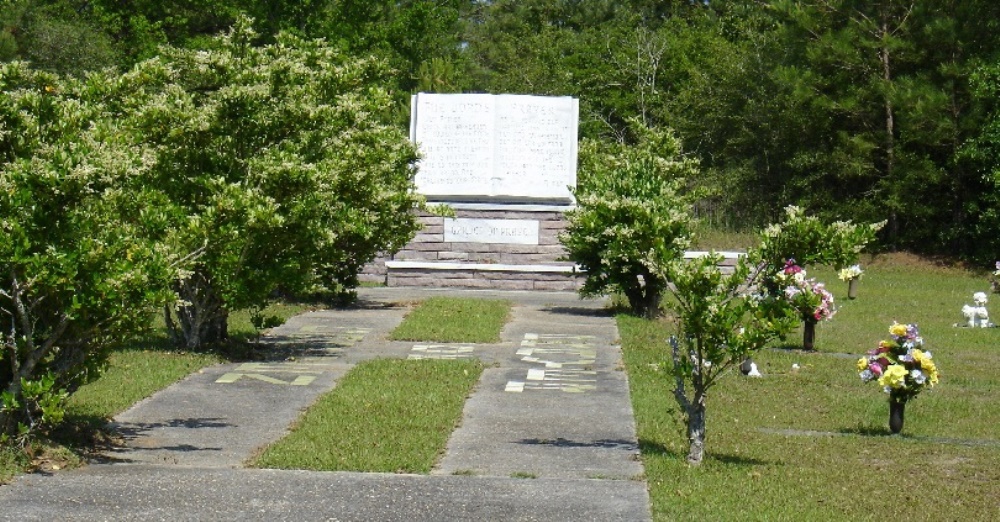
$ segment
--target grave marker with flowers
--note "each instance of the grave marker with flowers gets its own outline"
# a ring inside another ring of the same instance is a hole
[[[803,348],[812,351],[815,347],[815,327],[818,322],[831,319],[836,314],[833,295],[825,288],[825,284],[807,276],[806,271],[796,263],[794,259],[789,259],[773,279],[779,293],[778,298],[784,300],[796,311],[803,322]]]
[[[964,317],[966,318],[968,327],[975,328],[975,327],[986,328],[993,326],[989,319],[989,315],[986,306],[988,300],[986,292],[977,292],[973,294],[973,305],[963,305],[961,310]]]
[[[841,269],[838,274],[839,279],[848,282],[849,286],[848,293],[848,298],[854,300],[857,296],[857,286],[859,280],[864,273],[859,264],[855,264],[845,268]]]
[[[860,378],[865,383],[877,380],[884,392],[889,394],[890,415],[889,426],[892,433],[899,433],[903,427],[906,403],[917,396],[920,392],[937,384],[939,380],[939,373],[933,360],[931,352],[923,350],[924,343],[916,324],[904,324],[895,323],[889,328],[890,339],[881,341],[876,349],[870,351],[857,362]]]

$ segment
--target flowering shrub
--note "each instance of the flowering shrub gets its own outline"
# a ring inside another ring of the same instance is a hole
[[[838,276],[840,280],[845,281],[849,281],[859,279],[864,273],[859,264],[855,264],[848,267],[840,270]]]
[[[827,264],[838,268],[857,263],[859,255],[864,248],[875,240],[876,233],[884,227],[885,221],[867,224],[858,224],[848,221],[825,222],[814,216],[807,215],[802,207],[788,206],[785,210],[785,217],[783,221],[768,226],[760,235],[761,243],[760,252],[761,260],[774,268],[779,267],[786,259],[795,258],[803,265]]]
[[[830,319],[836,314],[833,295],[825,289],[825,284],[806,277],[806,272],[803,268],[796,264],[794,259],[789,259],[782,270],[774,278],[780,292],[779,298],[784,299],[790,306],[796,310],[803,321],[811,321],[816,322]]]
[[[618,292],[624,295],[636,316],[654,317],[660,314],[662,296],[669,286],[665,270],[668,264],[682,257],[690,242],[695,220],[691,212],[693,197],[687,189],[687,180],[695,178],[698,172],[697,163],[683,154],[680,140],[669,131],[648,129],[636,120],[633,127],[640,139],[635,145],[605,144],[585,139],[580,146],[579,182],[573,192],[578,206],[565,214],[569,225],[560,237],[568,258],[581,266],[587,275],[580,292],[586,297]]]
[[[931,352],[923,350],[923,340],[918,331],[917,325],[913,324],[906,325],[895,323],[888,329],[892,338],[880,342],[877,348],[868,352],[866,356],[858,360],[857,365],[862,381],[867,383],[876,379],[886,393],[890,393],[890,399],[895,402],[904,402],[916,396],[924,389],[936,385],[939,380],[939,373],[933,360]]]

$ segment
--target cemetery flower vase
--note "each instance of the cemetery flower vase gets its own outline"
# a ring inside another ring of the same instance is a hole
[[[903,427],[904,423],[905,408],[906,402],[901,400],[897,400],[891,397],[889,403],[890,409],[889,426],[891,433],[896,434],[900,433]]]
[[[857,298],[858,279],[854,278],[849,280],[848,297],[849,299],[853,300]]]
[[[817,321],[811,317],[804,320],[803,327],[803,350],[815,350],[815,332]]]

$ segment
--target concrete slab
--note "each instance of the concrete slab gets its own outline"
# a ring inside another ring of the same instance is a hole
[[[346,365],[322,361],[317,363],[229,364],[210,367],[163,390],[116,417],[114,425],[124,435],[126,447],[107,452],[107,457],[117,462],[209,467],[238,467],[258,449],[283,436],[288,428],[317,397],[332,388],[336,380],[350,368]]]
[[[457,476],[429,476],[265,470],[223,470],[215,468],[192,468],[102,465],[51,476],[29,476],[19,479],[13,487],[0,488],[0,521],[39,521],[262,520],[396,521],[418,522],[429,521],[639,521],[650,520],[645,483],[633,481],[543,480]]]
[[[493,476],[519,476],[628,479],[640,476],[643,471],[638,458],[638,446],[626,377],[621,368],[620,350],[611,342],[618,337],[612,317],[593,311],[519,304],[514,310],[513,319],[504,330],[503,337],[513,346],[497,368],[488,369],[465,407],[462,424],[452,436],[435,474],[466,473]]]
[[[626,378],[621,365],[614,320],[603,311],[604,301],[581,301],[575,294],[496,291],[440,291],[423,288],[361,289],[359,307],[306,313],[271,331],[267,338],[273,351],[271,360],[210,367],[150,397],[115,419],[128,445],[109,455],[111,462],[51,476],[31,475],[0,488],[0,520],[273,520],[310,519],[341,520],[650,520],[649,504],[640,464]],[[281,437],[304,409],[326,392],[357,362],[376,357],[417,358],[477,357],[491,365],[467,402],[461,427],[453,434],[443,458],[431,476],[239,469],[258,449]],[[385,336],[401,321],[409,306],[434,294],[509,300],[515,303],[513,317],[496,344],[390,342]]]

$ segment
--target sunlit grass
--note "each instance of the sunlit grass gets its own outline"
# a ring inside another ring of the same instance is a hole
[[[808,274],[828,283],[840,308],[833,320],[818,327],[816,354],[791,349],[801,344],[801,333],[793,333],[786,342],[754,356],[765,378],[751,380],[732,373],[713,389],[708,404],[707,460],[701,468],[689,468],[684,460],[687,450],[681,418],[670,394],[669,353],[665,340],[671,333],[668,321],[650,322],[620,315],[619,324],[654,513],[656,520],[886,520],[982,520],[995,518],[1000,501],[1000,414],[1000,361],[996,356],[1000,329],[976,330],[951,326],[962,319],[958,311],[974,292],[989,290],[985,279],[966,272],[888,260],[868,266],[857,300],[847,300],[847,284],[836,279],[832,269],[811,269]],[[942,373],[941,384],[908,403],[903,436],[889,436],[887,396],[873,383],[863,384],[856,373],[855,360],[887,335],[891,322],[917,323]]]
[[[421,302],[392,333],[390,337],[396,340],[447,342],[494,343],[500,341],[500,333],[509,316],[511,304],[507,301],[480,299],[436,297]]]
[[[460,420],[465,400],[482,372],[482,364],[474,360],[395,360],[379,359],[359,364],[343,377],[335,389],[323,397],[306,412],[290,434],[267,449],[252,465],[265,468],[417,473],[428,473],[443,452],[449,436]]]

